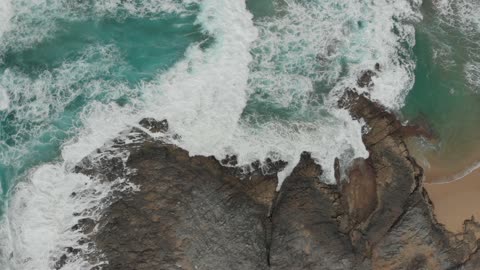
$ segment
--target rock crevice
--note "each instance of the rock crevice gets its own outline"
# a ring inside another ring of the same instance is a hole
[[[364,119],[369,129],[363,138],[371,157],[367,159],[356,159],[347,171],[346,179],[341,179],[339,161],[335,166],[337,185],[328,185],[318,180],[323,170],[313,160],[308,152],[303,153],[299,163],[277,193],[277,180],[274,173],[250,172],[236,168],[236,157],[228,157],[220,162],[213,157],[189,156],[188,152],[175,146],[152,138],[144,132],[134,128],[136,143],[128,144],[118,138],[111,147],[128,151],[129,156],[122,168],[117,161],[106,159],[86,159],[75,170],[106,181],[112,181],[127,168],[129,181],[139,187],[138,191],[118,194],[100,219],[95,222],[95,230],[87,229],[88,237],[108,261],[102,268],[110,269],[302,269],[452,269],[480,267],[477,238],[480,233],[479,226],[473,222],[466,224],[464,234],[454,236],[436,222],[428,196],[422,186],[422,170],[411,156],[404,142],[404,137],[411,135],[412,129],[403,127],[396,117],[381,106],[352,91],[347,91],[338,106],[348,110],[355,119]],[[141,124],[153,132],[167,132],[168,122],[146,119]],[[274,166],[280,168],[285,165],[281,162]]]

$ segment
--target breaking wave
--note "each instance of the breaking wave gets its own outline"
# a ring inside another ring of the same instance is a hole
[[[79,220],[72,213],[98,206],[99,210],[116,185],[103,184],[71,170],[74,165],[144,117],[167,118],[173,132],[179,135],[174,142],[194,155],[214,155],[219,159],[235,153],[241,166],[268,158],[287,161],[288,165],[279,175],[280,183],[288,176],[304,151],[311,151],[313,157],[325,170],[324,181],[333,181],[333,163],[338,156],[346,166],[353,158],[369,156],[362,142],[362,121],[353,120],[347,112],[336,107],[337,100],[346,87],[355,87],[359,74],[380,64],[370,89],[356,87],[359,92],[367,92],[376,100],[393,110],[400,109],[413,82],[414,59],[411,51],[415,43],[413,22],[420,20],[419,1],[349,1],[343,4],[332,0],[318,1],[274,1],[271,15],[254,18],[244,1],[209,0],[197,1],[156,0],[142,1],[88,1],[84,2],[22,0],[9,3],[2,1],[0,21],[0,103],[0,128],[4,134],[0,139],[0,172],[5,201],[5,213],[0,225],[0,264],[8,269],[50,269],[65,247],[76,246],[82,234],[69,229]],[[68,31],[86,32],[86,28],[106,31],[101,34],[88,33],[84,38],[95,42],[63,48],[65,58],[35,58],[48,51],[48,42],[66,36],[77,42],[76,35],[68,36]],[[111,24],[138,24],[146,29],[141,41],[133,34],[131,44],[117,42],[123,35],[114,36],[105,43],[97,40],[122,29]],[[158,27],[168,27],[162,33],[181,32],[164,39],[179,39],[172,43],[150,42],[146,40],[157,34]],[[67,269],[79,269],[89,263],[79,258],[68,260]],[[150,55],[137,55],[140,41],[154,47]],[[71,198],[71,192],[80,193],[86,190],[94,191],[87,196]],[[157,55],[166,52],[172,57],[165,59]],[[170,63],[157,67],[159,59]],[[88,217],[95,219],[97,212]]]

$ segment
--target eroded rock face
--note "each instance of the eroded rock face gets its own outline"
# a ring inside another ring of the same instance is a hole
[[[375,170],[371,163],[371,160],[355,159],[348,172],[349,182],[341,185],[342,188],[341,193],[348,206],[348,217],[355,224],[359,224],[365,221],[376,208],[378,204],[376,174]]]
[[[477,238],[472,235],[478,232],[478,227],[474,226],[467,228],[464,234],[456,236],[448,232],[434,219],[428,197],[422,186],[422,170],[410,155],[403,139],[404,135],[404,129],[394,115],[388,112],[379,105],[351,91],[347,91],[339,105],[349,110],[353,117],[363,118],[371,129],[369,133],[364,136],[364,142],[370,153],[370,157],[366,162],[372,165],[375,176],[376,190],[378,201],[377,206],[365,222],[354,222],[349,233],[356,250],[361,252],[371,260],[372,269],[455,269],[464,263],[478,247]]]
[[[156,133],[160,132],[164,133],[168,131],[169,128],[167,120],[157,121],[156,119],[150,118],[143,118],[139,123],[141,126],[152,132]]]
[[[373,80],[374,79],[372,78],[377,76],[376,72],[375,72],[371,70],[366,70],[364,71],[363,71],[359,78],[357,80],[357,85],[360,87],[370,87],[374,86]]]
[[[347,171],[348,179],[342,179],[337,172],[338,185],[327,185],[318,180],[322,170],[305,151],[302,155],[301,160],[278,192],[275,173],[255,171],[239,176],[239,168],[225,167],[213,157],[190,157],[186,151],[170,144],[155,140],[139,130],[134,129],[136,143],[127,144],[119,138],[111,147],[129,152],[128,160],[121,166],[118,160],[98,159],[92,163],[86,159],[75,170],[98,177],[103,181],[111,181],[129,169],[129,181],[139,187],[138,191],[118,195],[96,225],[96,230],[86,230],[90,239],[109,262],[102,269],[315,269],[461,269],[480,269],[480,257],[477,252],[477,240],[480,230],[475,222],[468,223],[464,235],[452,235],[434,220],[428,196],[421,186],[422,170],[410,156],[404,141],[404,129],[396,117],[377,104],[349,90],[338,104],[349,110],[354,118],[363,118],[369,127],[369,131],[363,139],[370,153],[370,158],[356,160]],[[236,165],[236,157],[227,157],[221,163],[230,166]],[[91,228],[91,220],[78,228]],[[336,172],[341,169],[336,161]]]
[[[242,181],[234,177],[233,169],[224,168],[212,157],[189,157],[187,152],[175,146],[147,140],[137,148],[132,149],[127,166],[137,171],[129,180],[140,187],[140,191],[128,194],[110,206],[108,211],[99,222],[100,233],[92,236],[98,248],[107,255],[109,262],[103,269],[266,269],[266,258],[264,222],[275,192],[276,182],[273,177],[258,177]]]
[[[356,269],[363,262],[352,252],[353,248],[348,236],[339,230],[336,218],[340,210],[340,194],[335,186],[329,186],[319,181],[318,177],[321,173],[321,168],[315,164],[308,153],[304,153],[299,164],[290,176],[285,181],[278,195],[272,215],[273,230],[270,251],[270,263],[272,269]]]

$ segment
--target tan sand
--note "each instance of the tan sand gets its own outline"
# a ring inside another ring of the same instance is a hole
[[[463,222],[473,216],[476,220],[480,221],[480,169],[477,169],[464,177],[455,181],[448,183],[425,183],[424,185],[434,205],[434,212],[438,221],[442,224],[444,224],[447,230],[456,233],[463,231]],[[433,175],[437,175],[435,172]]]
[[[480,143],[476,143],[471,145],[468,151],[461,150],[463,153],[428,152],[424,152],[426,148],[420,147],[415,139],[407,141],[408,147],[412,154],[424,169],[424,185],[434,206],[434,213],[438,221],[444,225],[450,231],[456,233],[463,231],[463,224],[465,220],[471,219],[473,215],[476,220],[480,221],[480,168],[476,168],[480,159]]]

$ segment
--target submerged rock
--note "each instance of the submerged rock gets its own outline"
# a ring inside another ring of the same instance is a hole
[[[143,118],[139,123],[141,126],[145,128],[154,133],[162,132],[163,133],[167,132],[169,128],[168,122],[167,120],[157,121],[156,119],[150,118]]]
[[[95,224],[95,222],[93,219],[87,218],[83,218],[79,220],[78,223],[74,225],[71,229],[75,231],[75,230],[79,230],[83,232],[84,234],[88,234],[92,232],[94,228]]]
[[[367,71],[363,71],[359,78],[357,80],[357,85],[360,87],[370,87],[374,86],[373,80],[372,78],[378,75],[375,72],[371,70],[365,70]]]
[[[110,147],[130,153],[123,164],[100,158],[93,162],[83,161],[76,170],[99,178],[103,181],[112,181],[121,174],[140,188],[135,192],[126,192],[111,198],[112,202],[88,236],[109,263],[103,265],[103,269],[284,269],[461,269],[478,269],[480,265],[477,240],[480,230],[475,222],[468,223],[463,234],[454,236],[436,222],[428,196],[422,186],[422,170],[410,155],[404,141],[403,127],[395,116],[379,105],[352,91],[348,91],[338,104],[349,111],[354,118],[363,118],[369,127],[363,138],[370,155],[368,159],[356,159],[342,180],[340,173],[336,173],[337,185],[328,185],[318,180],[323,169],[314,162],[309,153],[303,153],[299,163],[278,192],[276,173],[285,164],[269,161],[275,173],[263,170],[240,177],[235,156],[230,156],[219,162],[214,157],[189,156],[188,152],[173,145],[156,140],[138,130],[133,130],[141,140],[133,144],[122,143],[120,139]],[[76,229],[94,226],[89,220]],[[340,171],[338,161],[335,172]]]

